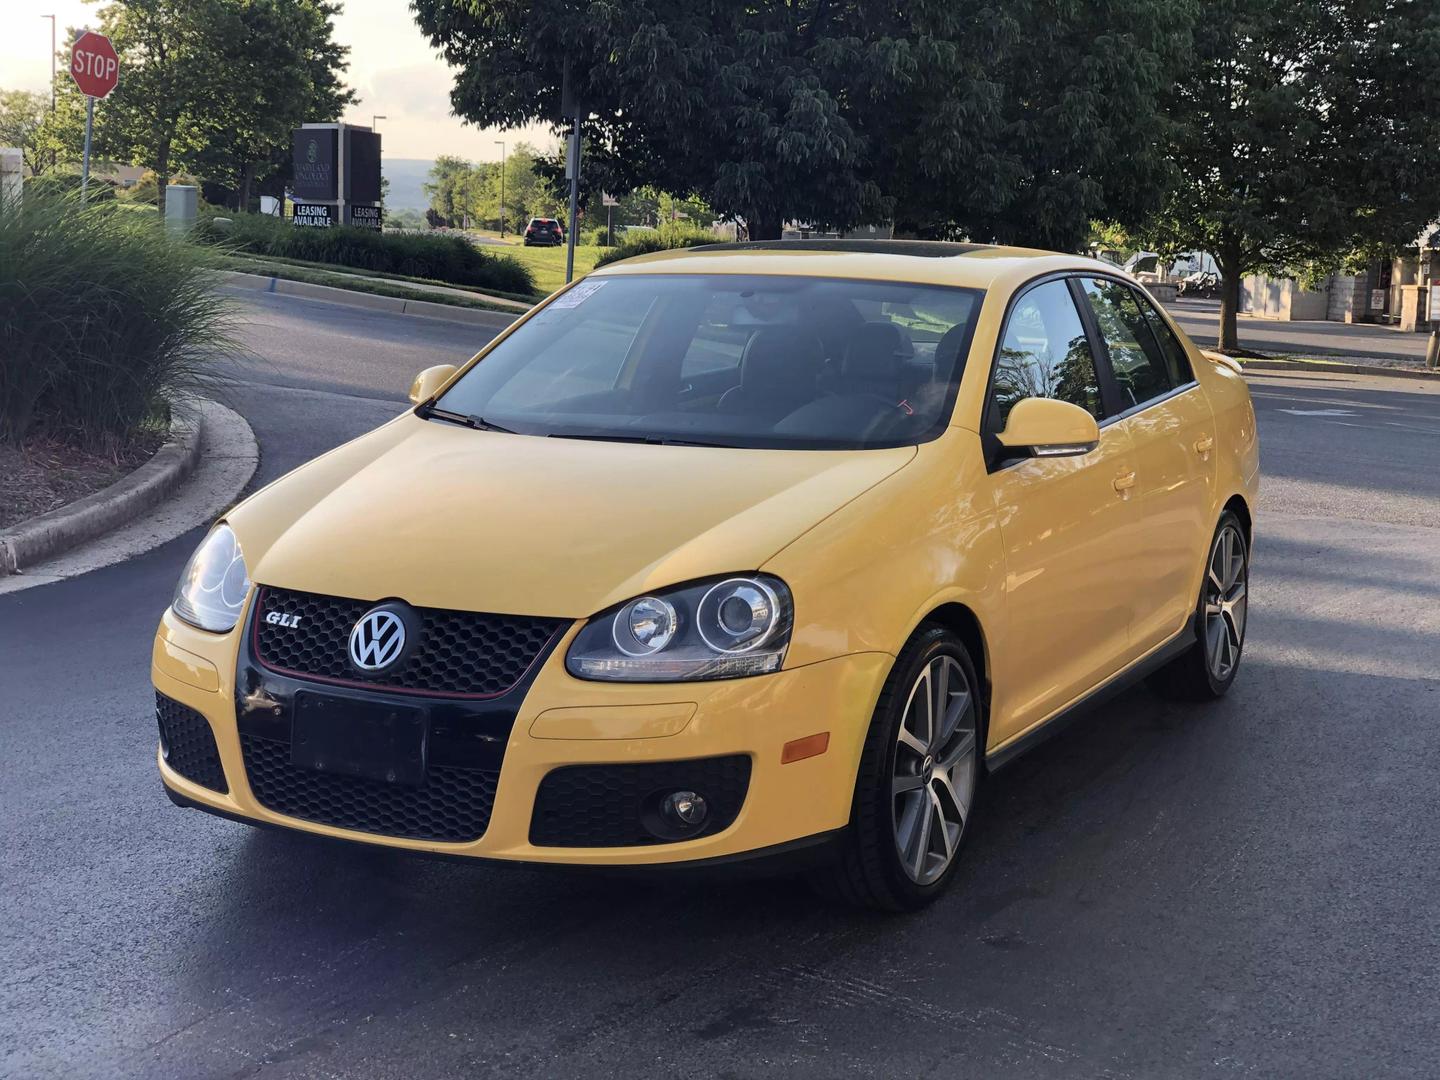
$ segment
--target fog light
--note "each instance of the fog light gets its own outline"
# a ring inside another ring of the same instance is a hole
[[[661,805],[662,815],[673,825],[683,830],[692,830],[702,825],[708,815],[708,806],[702,795],[692,791],[677,791],[666,796]]]

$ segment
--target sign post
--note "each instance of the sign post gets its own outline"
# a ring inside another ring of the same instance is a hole
[[[95,99],[107,97],[118,85],[118,55],[109,39],[103,35],[85,29],[73,42],[70,65],[72,77],[80,90],[87,96],[86,120],[82,164],[81,195],[82,201],[86,200],[91,154]]]
[[[566,179],[569,185],[566,273],[565,280],[567,284],[573,280],[574,254],[576,239],[578,187],[581,147],[581,117],[584,111],[571,76],[569,59],[567,57],[563,69],[561,103],[561,117],[571,119],[571,125],[566,158]]]

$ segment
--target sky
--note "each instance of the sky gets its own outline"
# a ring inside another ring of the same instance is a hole
[[[452,154],[474,160],[499,160],[498,139],[512,144],[522,138],[542,148],[555,141],[544,125],[503,132],[496,129],[477,129],[450,115],[449,94],[452,84],[451,70],[436,56],[416,24],[405,0],[345,0],[343,13],[336,19],[336,40],[350,47],[350,66],[345,78],[360,100],[343,117],[349,122],[369,125],[374,114],[385,116],[378,124],[386,157],[434,159],[438,154]],[[50,85],[50,20],[41,17],[55,12],[62,42],[68,27],[78,28],[99,23],[94,13],[99,5],[76,0],[0,0],[0,89],[25,89],[47,93]]]

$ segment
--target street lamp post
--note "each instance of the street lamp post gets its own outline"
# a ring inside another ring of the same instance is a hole
[[[52,114],[55,110],[57,102],[56,81],[56,59],[57,51],[56,28],[56,18],[54,14],[40,16],[50,20],[52,24],[51,30],[52,44],[50,52],[52,75],[51,81],[52,99]]]
[[[388,119],[388,117],[382,114],[372,114],[372,131],[376,130],[379,119]]]
[[[500,239],[504,240],[505,234],[505,142],[497,139],[496,144],[501,148],[500,171]]]

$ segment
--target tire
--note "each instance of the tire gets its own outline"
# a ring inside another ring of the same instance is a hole
[[[984,702],[972,660],[962,640],[942,626],[925,623],[901,651],[881,691],[863,749],[852,805],[852,816],[836,861],[815,874],[812,881],[820,893],[856,906],[895,912],[916,910],[936,900],[952,878],[970,827],[983,770]],[[940,725],[925,727],[939,700],[945,701]]]
[[[1242,656],[1248,617],[1248,588],[1249,548],[1243,524],[1232,511],[1223,512],[1207,552],[1205,569],[1195,612],[1195,640],[1186,651],[1148,678],[1149,685],[1162,696],[1177,700],[1206,701],[1220,699],[1234,682]]]

